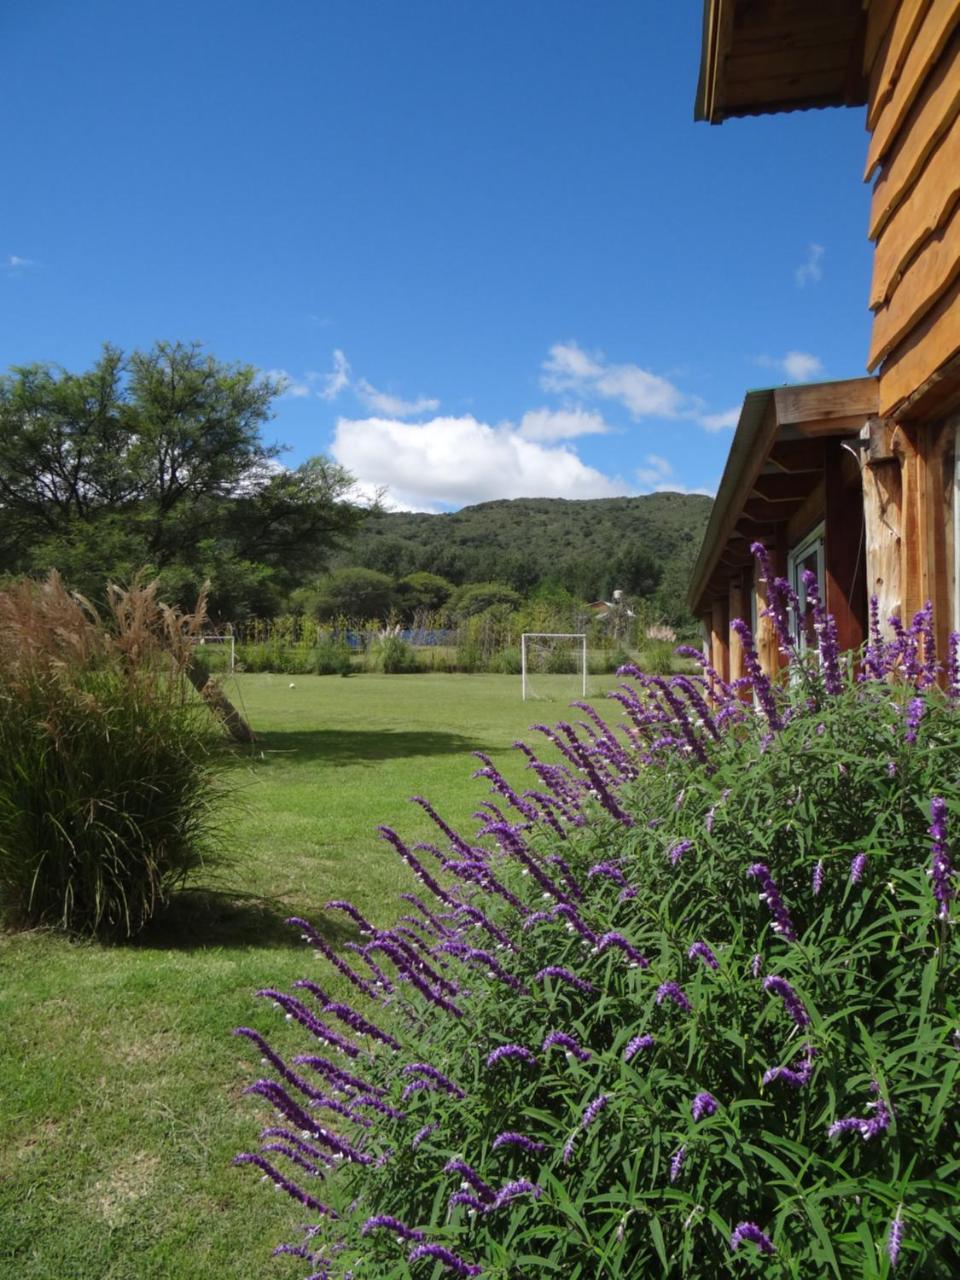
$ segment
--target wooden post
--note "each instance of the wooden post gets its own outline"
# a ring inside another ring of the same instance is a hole
[[[844,481],[845,462],[842,442],[835,438],[826,441],[825,470],[825,607],[835,620],[840,651],[859,649],[865,638],[867,610],[866,606],[864,564],[864,519],[861,486],[857,481],[849,488]]]
[[[741,575],[730,579],[728,591],[728,624],[739,618],[749,623],[749,613],[745,611],[745,596]],[[739,635],[730,627],[729,632],[729,681],[736,681],[744,676],[743,646]]]
[[[865,453],[862,475],[865,539],[866,575],[866,594],[877,598],[881,628],[885,631],[889,617],[902,615],[901,552],[902,488],[901,459],[893,452],[892,439],[895,428],[893,424],[877,420],[864,429]]]
[[[712,654],[712,664],[718,675],[724,680],[729,680],[729,620],[727,614],[727,602],[723,599],[715,599],[712,605],[711,624]]]
[[[953,432],[944,425],[938,427],[900,424],[895,434],[894,447],[901,459],[903,480],[901,546],[903,622],[907,625],[928,600],[932,603],[938,657],[943,660],[952,623],[952,593],[949,573],[953,475],[949,462],[952,458]]]

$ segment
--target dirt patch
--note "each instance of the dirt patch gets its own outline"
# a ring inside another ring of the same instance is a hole
[[[95,1211],[112,1227],[120,1223],[129,1207],[149,1193],[155,1181],[160,1161],[157,1155],[147,1152],[139,1152],[117,1165],[109,1177],[93,1183],[91,1199]]]

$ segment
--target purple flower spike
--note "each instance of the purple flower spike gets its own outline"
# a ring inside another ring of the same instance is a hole
[[[479,1265],[469,1264],[448,1249],[440,1245],[422,1244],[415,1247],[408,1255],[408,1261],[413,1262],[423,1259],[429,1259],[438,1261],[457,1275],[468,1277],[482,1275],[482,1269]]]
[[[677,983],[670,981],[663,983],[657,990],[655,998],[657,1005],[661,1005],[667,999],[671,1000],[677,1007],[686,1012],[692,1012],[692,1005]]]
[[[650,1048],[654,1045],[655,1041],[653,1036],[649,1034],[642,1034],[632,1038],[625,1047],[624,1054],[624,1061],[630,1062],[635,1055],[640,1051]]]
[[[563,1032],[557,1031],[548,1034],[543,1041],[542,1050],[545,1054],[551,1047],[560,1047],[569,1057],[573,1057],[582,1062],[588,1061],[592,1055],[590,1051],[582,1048],[578,1043],[575,1038]]]
[[[793,988],[786,980],[779,976],[771,975],[764,979],[763,986],[765,991],[780,996],[784,1003],[786,1010],[797,1026],[802,1028],[810,1025],[811,1020],[805,1007]]]
[[[719,1106],[718,1100],[709,1092],[704,1091],[697,1094],[694,1098],[691,1105],[691,1112],[694,1122],[698,1122],[705,1118],[715,1114]]]
[[[697,941],[689,948],[688,955],[689,959],[701,958],[708,967],[714,970],[718,970],[720,966],[716,956],[712,950],[705,942]]]
[[[531,1064],[536,1064],[536,1057],[531,1051],[522,1046],[515,1044],[506,1044],[496,1048],[486,1057],[486,1066],[491,1067],[500,1061],[508,1058],[521,1060]]]
[[[535,980],[542,983],[548,978],[570,984],[585,993],[592,993],[594,989],[593,984],[586,980],[581,978],[565,967],[550,965],[539,971],[535,976]]]
[[[795,1088],[800,1088],[808,1084],[812,1076],[813,1068],[813,1059],[817,1052],[809,1043],[803,1046],[803,1058],[800,1068],[778,1067],[769,1069],[763,1076],[763,1082],[765,1086],[774,1082],[781,1080]]]
[[[520,1133],[512,1131],[504,1131],[496,1136],[492,1143],[492,1149],[496,1150],[505,1147],[512,1146],[517,1147],[530,1154],[541,1154],[547,1150],[547,1144],[530,1138]]]
[[[453,1208],[457,1206],[462,1206],[467,1208],[471,1213],[484,1212],[486,1207],[478,1198],[469,1192],[461,1190],[452,1194],[448,1199],[448,1208]]]
[[[871,1090],[875,1096],[875,1100],[867,1105],[874,1113],[870,1118],[848,1117],[835,1122],[829,1126],[828,1137],[834,1137],[844,1132],[857,1131],[866,1142],[888,1129],[892,1114],[881,1095],[878,1082],[874,1080],[871,1084]]]
[[[859,883],[861,879],[867,863],[867,855],[862,852],[853,858],[850,866],[849,879],[851,884],[855,885]]]
[[[539,1199],[542,1194],[542,1188],[526,1179],[520,1179],[508,1183],[498,1192],[494,1201],[487,1211],[491,1212],[502,1207],[521,1195],[530,1195],[535,1199]]]
[[[747,875],[760,881],[762,889],[760,896],[766,902],[774,921],[772,928],[789,941],[796,941],[796,935],[792,921],[769,869],[763,862],[756,862],[748,868]]]
[[[583,1114],[581,1122],[581,1127],[585,1130],[589,1128],[598,1115],[607,1105],[609,1100],[608,1096],[600,1094],[588,1105]]]
[[[693,848],[693,840],[685,839],[674,844],[668,851],[668,856],[672,866],[676,866],[684,854]]]
[[[455,1158],[448,1161],[443,1168],[443,1172],[459,1174],[463,1180],[473,1188],[485,1203],[490,1204],[494,1201],[496,1193],[492,1189],[469,1164],[460,1159]]]
[[[439,1122],[433,1122],[424,1126],[416,1133],[411,1141],[411,1148],[415,1149],[433,1132],[440,1128]]]
[[[670,1183],[675,1182],[679,1177],[683,1167],[686,1149],[682,1144],[673,1155],[670,1164]]]
[[[421,1231],[412,1229],[398,1219],[389,1215],[376,1215],[366,1220],[361,1229],[360,1236],[365,1236],[378,1229],[388,1230],[400,1238],[417,1241],[425,1240],[425,1233]]]
[[[817,898],[822,890],[824,879],[824,864],[822,858],[815,865],[812,875],[812,888],[813,896]]]
[[[930,872],[933,893],[939,905],[939,915],[941,919],[946,919],[949,913],[949,905],[956,893],[953,883],[954,871],[948,852],[947,839],[947,814],[946,803],[942,798],[934,797],[931,803],[931,823],[929,830],[933,845],[932,860]]]
[[[731,1251],[736,1252],[744,1241],[748,1241],[756,1245],[762,1254],[775,1255],[775,1248],[773,1243],[765,1233],[755,1224],[748,1221],[739,1223],[732,1234],[729,1242]]]
[[[903,1234],[902,1205],[898,1207],[897,1214],[891,1222],[889,1232],[887,1244],[887,1254],[892,1269],[896,1269],[902,1245]]]

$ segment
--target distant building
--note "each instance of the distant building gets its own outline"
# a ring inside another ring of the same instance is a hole
[[[762,586],[754,577],[749,544],[759,540],[768,548],[776,571],[798,582],[804,567],[816,572],[828,608],[836,615],[843,647],[857,647],[864,637],[868,596],[877,595],[884,618],[895,612],[909,618],[928,598],[935,606],[938,648],[944,653],[948,631],[960,622],[957,435],[960,428],[960,0],[705,0],[701,68],[694,116],[718,125],[730,117],[838,105],[866,105],[869,137],[865,178],[875,178],[868,236],[876,243],[869,304],[875,316],[867,367],[876,377],[751,392],[746,397],[718,496],[690,584],[689,603],[705,624],[715,665],[728,678],[740,675],[741,654],[728,624],[736,615],[755,622],[765,603]],[[768,671],[781,660],[761,620],[758,648]]]

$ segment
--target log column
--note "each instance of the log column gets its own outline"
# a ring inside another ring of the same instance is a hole
[[[864,517],[860,482],[854,477],[852,485],[847,483],[847,459],[852,462],[839,439],[829,439],[826,443],[825,470],[825,606],[835,619],[839,650],[844,651],[859,649],[865,639],[866,605],[864,570]]]
[[[739,635],[729,625],[734,620],[739,618],[749,623],[749,611],[744,609],[746,600],[741,576],[736,576],[730,580],[727,603],[729,646],[729,674],[728,678],[731,682],[744,677],[743,645]]]
[[[862,474],[865,533],[866,585],[867,598],[876,596],[881,627],[885,632],[890,615],[901,616],[903,611],[901,530],[902,524],[902,486],[901,459],[893,450],[894,424],[877,420],[868,425],[861,434],[866,446]]]
[[[712,664],[715,670],[722,680],[729,680],[729,622],[727,606],[727,601],[723,599],[717,599],[712,603],[711,624],[712,656]]]

